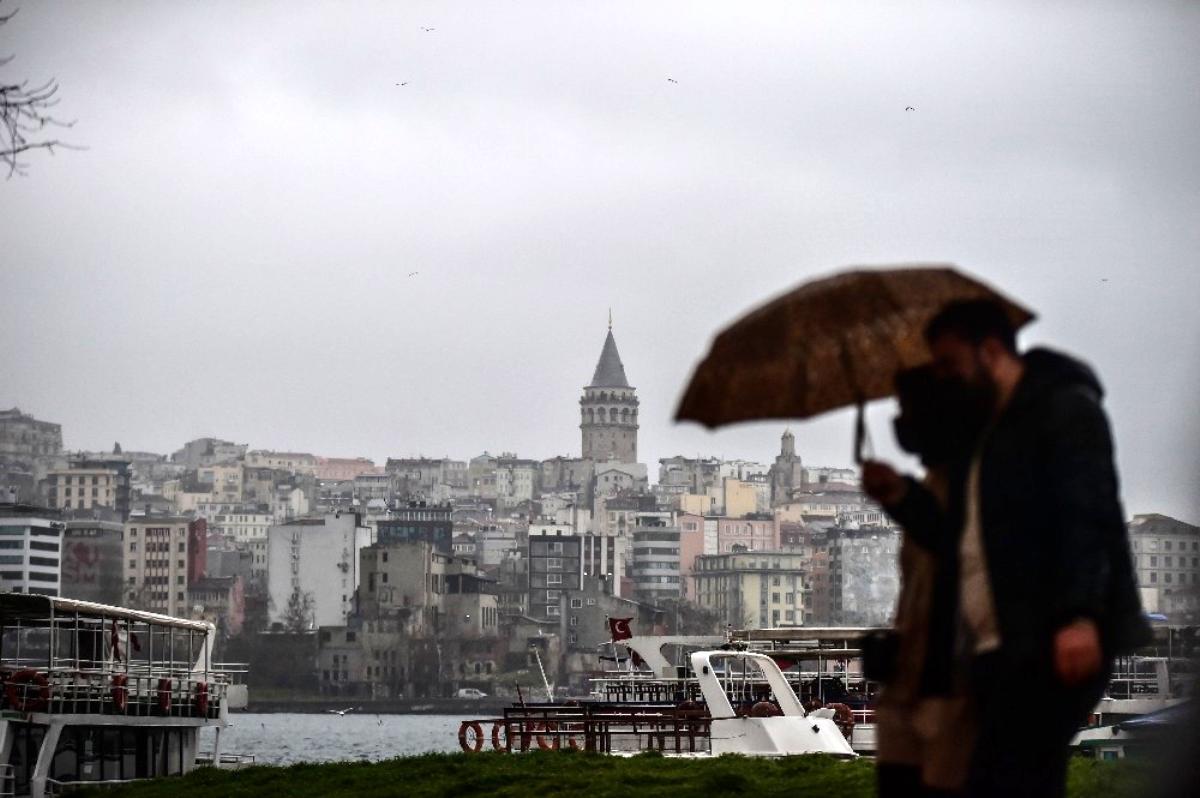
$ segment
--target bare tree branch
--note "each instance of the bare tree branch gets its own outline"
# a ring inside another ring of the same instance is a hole
[[[54,117],[49,111],[59,103],[57,95],[59,87],[56,79],[51,78],[43,83],[30,87],[28,79],[19,83],[0,82],[0,167],[7,167],[7,177],[26,174],[27,164],[20,158],[22,154],[41,149],[53,154],[56,148],[81,150],[86,148],[56,139],[42,139],[41,136],[46,127],[70,128],[75,124],[74,120],[67,122]],[[0,27],[11,21],[20,9],[14,9],[10,14],[0,14]],[[16,56],[0,56],[0,68],[9,64]]]

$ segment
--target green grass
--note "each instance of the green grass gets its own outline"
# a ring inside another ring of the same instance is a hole
[[[598,798],[714,797],[740,790],[758,796],[826,795],[835,798],[867,798],[874,794],[873,764],[867,760],[844,761],[820,756],[762,759],[730,756],[705,760],[679,760],[648,753],[630,759],[562,751],[521,754],[434,754],[375,763],[341,763],[251,768],[234,772],[201,768],[185,777],[143,782],[111,791],[82,793],[127,798],[190,798],[194,796],[281,796],[296,797],[352,796],[359,798],[402,795],[417,798],[460,798],[464,796],[586,796]],[[1073,798],[1122,798],[1145,795],[1152,768],[1136,761],[1108,762],[1076,760],[1071,763],[1069,795]]]

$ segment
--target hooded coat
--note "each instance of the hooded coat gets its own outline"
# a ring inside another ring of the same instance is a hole
[[[1054,632],[1077,618],[1090,618],[1097,623],[1107,659],[1150,642],[1151,631],[1140,604],[1119,492],[1110,427],[1102,406],[1103,390],[1094,372],[1081,361],[1047,349],[1035,349],[1024,355],[1024,373],[1010,401],[998,417],[980,449],[979,499],[982,537],[1005,661],[1047,675],[1052,674]],[[887,509],[919,543],[935,554],[939,565],[922,689],[925,694],[944,693],[950,683],[956,639],[958,567],[957,555],[963,524],[962,473],[949,512],[943,510],[925,488],[912,481],[904,501]]]

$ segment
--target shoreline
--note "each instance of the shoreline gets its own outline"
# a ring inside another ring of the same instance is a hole
[[[425,699],[359,699],[344,697],[291,698],[251,700],[245,710],[231,710],[231,716],[242,714],[323,714],[354,707],[354,714],[373,715],[444,715],[467,716],[478,718],[501,716],[505,707],[510,706],[512,702],[506,699],[455,699],[451,698]]]

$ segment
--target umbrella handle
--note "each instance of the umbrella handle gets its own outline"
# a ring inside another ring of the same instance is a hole
[[[853,457],[856,465],[860,465],[867,460],[874,458],[874,450],[865,418],[865,402],[861,400],[856,404],[856,413],[854,447]]]

